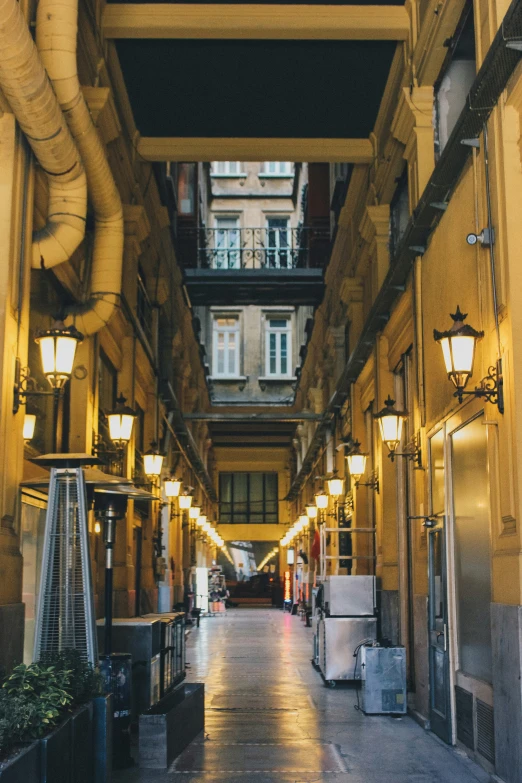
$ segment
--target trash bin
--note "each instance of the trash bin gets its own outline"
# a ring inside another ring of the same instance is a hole
[[[132,688],[132,656],[128,653],[113,653],[109,655],[101,655],[99,660],[100,672],[103,679],[105,693],[113,694],[113,765],[116,770],[132,766],[133,762],[130,752],[130,735]]]

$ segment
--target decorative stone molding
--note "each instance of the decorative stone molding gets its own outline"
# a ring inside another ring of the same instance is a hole
[[[390,209],[388,204],[374,206],[367,206],[359,227],[359,231],[362,237],[369,246],[372,287],[372,299],[376,296],[381,287],[389,268],[389,241]]]
[[[319,414],[323,412],[324,408],[324,393],[322,387],[317,387],[313,388],[308,388],[308,399],[312,408],[313,412]]]
[[[392,123],[391,130],[394,137],[405,146],[404,157],[408,162],[409,172],[410,210],[414,208],[430,177],[434,167],[433,90],[431,86],[411,88],[404,87],[400,93],[398,105]]]

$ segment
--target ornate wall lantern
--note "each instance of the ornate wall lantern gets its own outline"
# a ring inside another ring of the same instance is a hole
[[[39,346],[43,372],[53,390],[62,388],[72,375],[75,355],[78,344],[83,340],[83,336],[74,326],[66,327],[62,320],[57,320],[50,329],[38,331],[35,341]]]
[[[373,471],[368,482],[361,482],[360,480],[365,473],[367,460],[368,455],[361,453],[359,441],[354,441],[350,450],[345,456],[347,461],[348,471],[351,477],[354,481],[355,487],[364,486],[379,492],[379,481],[375,472]]]
[[[162,468],[164,456],[159,451],[157,442],[152,442],[148,451],[143,454],[144,471],[147,476],[154,479],[160,476]]]
[[[319,491],[315,496],[315,504],[318,509],[323,510],[328,508],[328,495],[323,491]]]
[[[501,360],[497,361],[496,366],[489,366],[488,374],[473,391],[465,391],[468,381],[472,377],[477,341],[484,337],[484,332],[476,330],[471,325],[463,323],[468,315],[463,313],[457,305],[456,313],[450,315],[454,323],[449,330],[442,332],[434,329],[434,338],[441,346],[448,377],[457,389],[454,394],[462,404],[464,395],[471,395],[484,398],[498,406],[500,412],[504,413],[503,386]]]
[[[328,491],[329,495],[336,500],[344,493],[344,479],[340,478],[336,475],[336,471],[334,471],[334,475],[329,479],[327,479],[327,483]]]
[[[317,505],[310,504],[306,504],[306,512],[308,519],[313,520],[311,519],[316,519],[318,515],[318,509]]]
[[[186,490],[184,493],[178,496],[178,502],[180,510],[187,510],[191,508],[193,498],[191,494]]]
[[[397,449],[402,438],[403,425],[408,415],[406,411],[397,411],[395,408],[395,402],[389,395],[385,402],[385,407],[374,416],[378,421],[382,440],[389,450],[389,456],[392,462],[398,456],[407,458],[415,462],[421,468],[421,452],[419,440],[418,436],[413,437],[404,452],[398,452]]]
[[[165,495],[168,499],[178,497],[181,489],[182,482],[180,479],[176,479],[171,476],[171,478],[165,481],[164,486]]]
[[[126,399],[121,393],[116,400],[116,405],[115,409],[107,414],[107,418],[110,438],[117,448],[123,450],[130,440],[132,435],[133,427],[137,414],[133,409],[126,405]]]

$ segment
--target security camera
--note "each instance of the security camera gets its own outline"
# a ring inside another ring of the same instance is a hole
[[[490,228],[484,228],[479,234],[471,233],[466,236],[466,240],[469,245],[472,246],[478,243],[482,244],[484,247],[488,247],[494,244],[495,237],[494,236],[494,229]]]

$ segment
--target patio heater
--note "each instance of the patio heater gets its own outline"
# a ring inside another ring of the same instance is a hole
[[[105,547],[105,588],[104,603],[105,609],[104,632],[104,650],[99,659],[100,672],[104,681],[105,693],[112,693],[113,699],[113,766],[118,769],[130,767],[133,763],[130,751],[130,728],[132,708],[132,658],[131,653],[124,651],[113,653],[112,644],[113,604],[113,558],[116,535],[117,520],[125,516],[128,499],[157,500],[155,495],[136,487],[122,477],[119,483],[95,487],[94,500],[95,513],[103,517],[103,535]]]
[[[38,661],[47,654],[73,648],[77,650],[84,660],[96,666],[98,662],[97,643],[88,535],[87,512],[87,494],[83,467],[100,463],[99,458],[84,454],[48,454],[31,460],[36,464],[50,468],[49,492],[35,629],[34,660]]]

